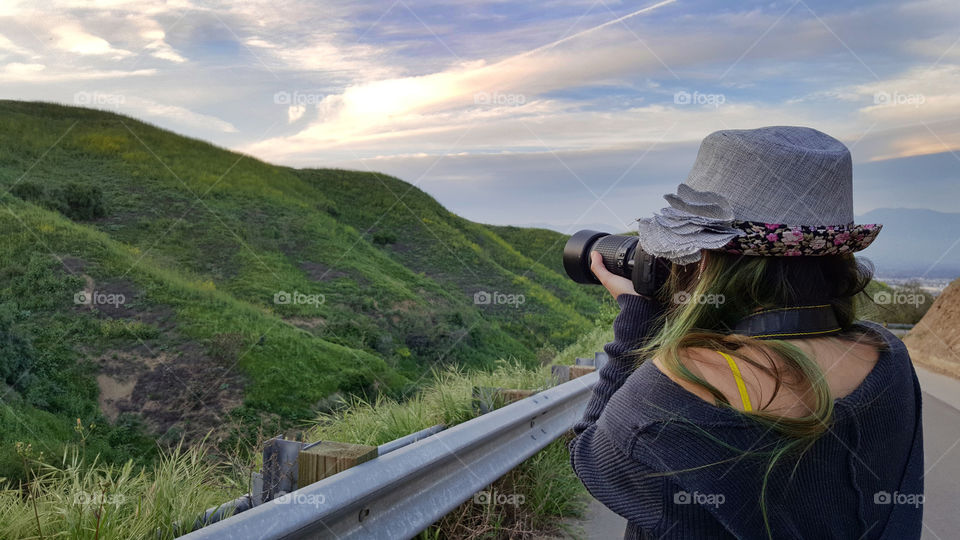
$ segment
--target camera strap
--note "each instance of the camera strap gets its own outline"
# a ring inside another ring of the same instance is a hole
[[[787,307],[762,310],[754,313],[739,321],[734,327],[731,333],[749,336],[760,339],[800,339],[810,337],[822,337],[839,333],[841,329],[832,306],[828,304]]]

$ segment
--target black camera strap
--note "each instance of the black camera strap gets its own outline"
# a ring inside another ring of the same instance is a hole
[[[801,339],[811,337],[823,337],[839,333],[841,329],[832,306],[828,304],[767,309],[756,312],[744,318],[735,325],[731,333],[749,336],[761,339]]]

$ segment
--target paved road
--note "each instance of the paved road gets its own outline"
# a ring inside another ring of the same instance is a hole
[[[923,540],[944,540],[957,538],[960,527],[960,381],[917,367],[918,374],[923,392],[923,414],[926,476]],[[622,538],[626,522],[593,499],[581,524],[587,538],[605,540]]]
[[[960,381],[918,368],[918,374],[923,392],[923,413],[925,456],[925,482],[924,539],[935,540],[956,538],[960,527]]]

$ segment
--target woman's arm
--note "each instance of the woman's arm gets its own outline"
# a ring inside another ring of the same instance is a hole
[[[640,347],[658,331],[663,307],[655,300],[635,293],[631,280],[610,273],[603,265],[602,258],[594,251],[591,255],[591,269],[604,286],[615,298],[621,309],[614,322],[614,341],[605,345],[604,349],[610,360],[599,372],[599,380],[593,392],[593,396],[587,406],[583,419],[574,428],[574,433],[578,435],[597,420],[608,401],[635,368],[638,359],[629,353]]]
[[[597,420],[609,400],[635,368],[639,359],[630,353],[642,346],[646,340],[655,334],[662,310],[658,302],[635,294],[622,294],[616,298],[621,310],[614,322],[614,341],[605,345],[604,350],[609,355],[609,362],[599,371],[599,380],[593,391],[593,395],[586,408],[584,416],[574,428],[574,433],[578,435]]]
[[[614,341],[603,347],[611,360],[600,370],[598,382],[582,419],[574,428],[575,437],[569,446],[572,467],[590,493],[603,504],[636,526],[646,529],[655,527],[661,516],[666,483],[663,477],[631,456],[629,448],[625,448],[608,432],[609,426],[601,426],[597,422],[611,398],[635,369],[638,359],[630,353],[643,345],[656,331],[661,308],[654,300],[633,294],[621,294],[616,298],[621,310],[614,323]]]
[[[592,260],[595,274],[616,299],[621,309],[614,322],[614,341],[603,347],[610,360],[599,372],[599,379],[582,419],[574,428],[575,437],[569,446],[572,467],[590,493],[603,504],[635,525],[646,528],[653,527],[660,518],[665,484],[663,477],[650,475],[653,471],[629,456],[630,450],[617,443],[597,422],[608,402],[636,367],[638,359],[630,353],[642,346],[658,329],[662,307],[656,300],[635,294],[631,281],[612,274],[605,269],[598,255],[594,254]]]

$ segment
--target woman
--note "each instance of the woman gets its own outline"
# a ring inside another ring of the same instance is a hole
[[[673,262],[671,274],[657,299],[636,295],[631,282],[608,271],[594,252],[592,270],[622,308],[614,324],[615,341],[604,348],[610,356],[570,447],[574,470],[595,498],[628,520],[626,538],[919,538],[922,518],[923,462],[919,384],[903,343],[877,324],[855,321],[855,299],[871,276],[851,255],[875,239],[880,225],[853,225],[851,157],[846,146],[813,128],[779,127],[714,132],[703,141],[692,172],[659,216],[639,220],[640,248]]]

